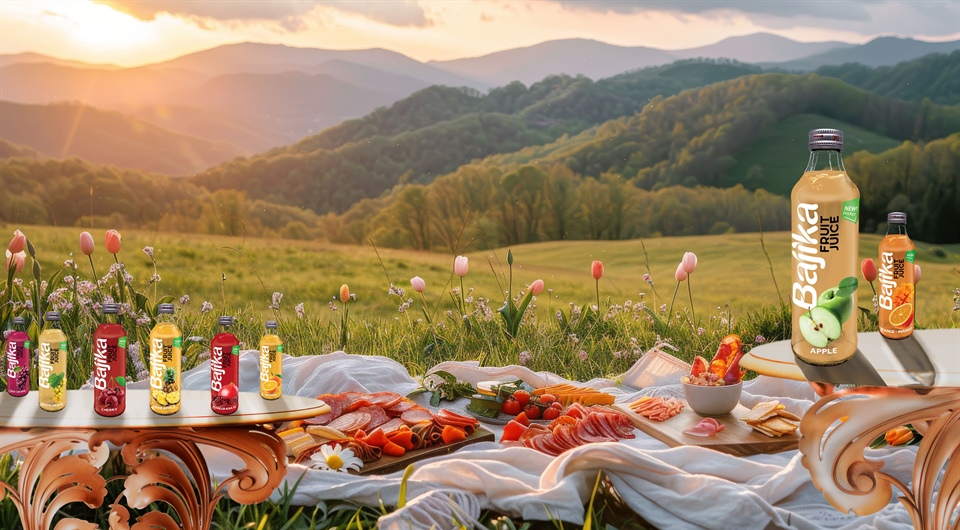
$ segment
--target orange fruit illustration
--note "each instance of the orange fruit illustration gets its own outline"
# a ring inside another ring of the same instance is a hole
[[[909,303],[905,303],[896,307],[896,308],[892,310],[889,316],[890,324],[896,327],[907,327],[913,321],[913,304]]]
[[[262,383],[262,389],[264,393],[268,394],[272,394],[277,390],[278,386],[277,380],[270,379]]]

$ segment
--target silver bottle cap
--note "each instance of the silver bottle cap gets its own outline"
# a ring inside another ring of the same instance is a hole
[[[907,214],[904,212],[889,212],[887,218],[888,224],[906,224],[907,218]]]
[[[808,145],[810,150],[835,150],[842,151],[844,146],[843,139],[843,132],[838,129],[823,128],[811,130],[808,134]]]

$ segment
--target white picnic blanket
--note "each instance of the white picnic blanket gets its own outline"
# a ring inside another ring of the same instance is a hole
[[[706,528],[780,528],[905,529],[913,527],[905,510],[895,499],[877,514],[861,517],[836,511],[813,485],[808,471],[801,465],[799,451],[749,457],[736,457],[697,447],[671,448],[637,430],[637,438],[619,443],[590,444],[555,458],[521,447],[502,448],[496,441],[473,444],[454,453],[418,462],[407,487],[408,506],[380,519],[382,528],[452,528],[454,518],[469,527],[486,508],[530,520],[561,520],[582,525],[585,506],[599,471],[604,470],[627,505],[657,528],[683,529]],[[307,397],[346,391],[393,391],[406,394],[420,385],[399,363],[384,357],[335,354],[284,358],[284,392]],[[287,477],[290,486],[303,475],[292,500],[295,505],[313,505],[322,501],[346,499],[372,506],[397,504],[401,474],[362,477],[290,465]],[[631,401],[642,395],[681,395],[676,373],[660,364],[654,366],[643,357],[619,382],[645,387],[640,391],[609,380],[592,380],[591,385],[617,395],[617,401]],[[793,412],[801,415],[816,399],[808,384],[761,377],[745,383],[741,402],[748,407],[762,400],[777,398]],[[564,381],[553,373],[535,373],[521,366],[487,368],[468,363],[445,362],[436,366],[472,383],[510,375],[533,384]],[[915,447],[874,450],[870,457],[884,461],[884,471],[908,484],[916,451]],[[241,356],[241,389],[256,388],[257,351],[244,351]],[[183,388],[194,390],[209,388],[209,368],[204,364],[184,374]],[[210,454],[210,469],[218,480],[229,476],[236,462],[221,454]],[[462,411],[467,399],[442,406]],[[426,406],[426,395],[416,399]]]

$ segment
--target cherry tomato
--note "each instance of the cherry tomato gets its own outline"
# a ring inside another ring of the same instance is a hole
[[[512,397],[519,402],[521,406],[526,406],[530,403],[531,399],[531,395],[528,391],[524,390],[518,390],[513,393]]]
[[[541,414],[540,409],[537,405],[533,404],[529,404],[524,408],[524,412],[528,418],[532,419],[536,419],[540,418]]]
[[[516,399],[512,398],[507,398],[503,403],[501,407],[501,413],[511,416],[515,416],[520,413],[522,407],[520,403]]]
[[[553,407],[549,407],[543,411],[542,415],[542,419],[547,420],[553,420],[558,418],[561,414],[561,410]]]
[[[543,393],[539,398],[539,400],[543,405],[548,406],[557,401],[557,399],[555,395],[547,393]]]
[[[564,407],[563,406],[560,402],[554,401],[556,402],[551,403],[549,408],[553,408],[558,410],[562,412]]]

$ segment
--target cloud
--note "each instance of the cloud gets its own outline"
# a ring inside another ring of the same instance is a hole
[[[165,13],[191,18],[208,19],[223,21],[264,21],[277,23],[291,31],[305,29],[304,17],[320,6],[330,7],[341,11],[360,15],[371,20],[397,26],[430,26],[432,22],[418,3],[412,0],[271,0],[245,1],[203,0],[190,1],[173,0],[92,0],[97,3],[104,4],[143,20],[154,20],[158,14]]]

